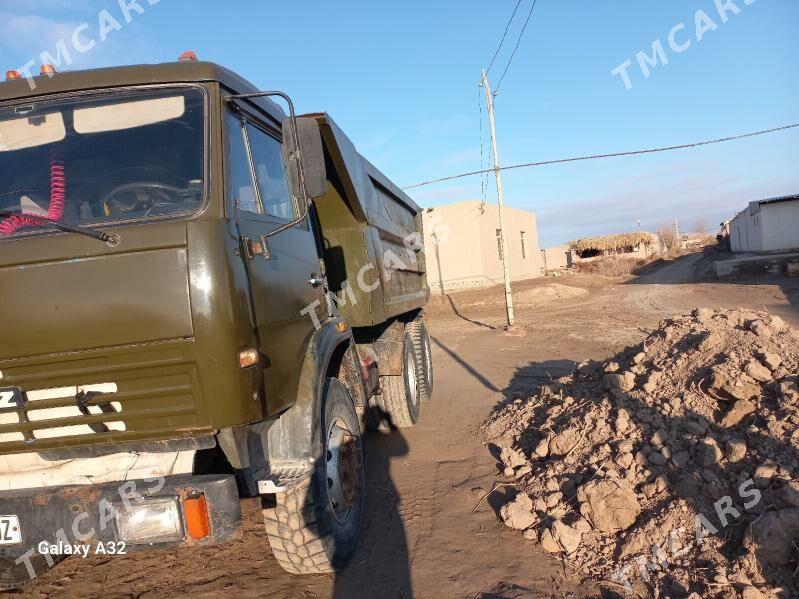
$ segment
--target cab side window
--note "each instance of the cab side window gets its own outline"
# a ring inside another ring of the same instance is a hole
[[[253,182],[252,174],[246,148],[244,134],[244,124],[236,115],[228,114],[229,165],[228,192],[230,198],[238,211],[262,214],[264,210],[258,200]]]
[[[281,150],[281,145],[279,141],[259,128],[248,123],[246,127],[252,157],[262,199],[266,214],[288,221],[292,220],[296,217],[294,205],[288,186]]]

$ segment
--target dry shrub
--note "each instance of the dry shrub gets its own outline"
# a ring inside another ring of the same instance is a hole
[[[660,238],[667,251],[670,252],[679,248],[679,241],[677,233],[673,225],[668,223],[663,223],[658,230],[658,235]]]
[[[617,278],[632,274],[644,261],[629,257],[624,257],[610,256],[583,262],[577,262],[574,267],[578,272],[595,274],[611,278]]]

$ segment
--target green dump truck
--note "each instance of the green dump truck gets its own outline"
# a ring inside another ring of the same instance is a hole
[[[0,587],[18,587],[65,555],[82,552],[111,554],[156,547],[219,543],[241,534],[240,498],[261,497],[271,550],[283,568],[294,574],[326,572],[344,567],[356,548],[364,502],[363,432],[367,426],[412,426],[434,387],[430,345],[421,312],[428,299],[420,208],[358,152],[328,114],[295,115],[292,101],[281,92],[263,92],[227,69],[188,58],[174,63],[62,73],[45,68],[41,76],[29,81],[12,72],[0,86]]]

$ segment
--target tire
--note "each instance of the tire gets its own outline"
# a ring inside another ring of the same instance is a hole
[[[383,413],[383,417],[389,426],[394,426],[400,428],[406,428],[414,426],[419,418],[421,408],[418,381],[418,370],[413,341],[407,329],[404,334],[403,345],[403,375],[388,375],[380,377],[381,394],[377,396],[377,402]]]
[[[406,329],[410,335],[414,348],[417,365],[418,393],[422,402],[428,402],[432,399],[434,378],[433,373],[432,351],[431,350],[430,338],[423,320],[420,316],[406,325]]]
[[[17,563],[12,559],[0,559],[0,591],[7,591],[21,588],[32,581],[32,579],[24,562]],[[29,559],[34,570],[35,576],[41,576],[50,569],[45,557],[41,556],[30,556]],[[63,557],[51,556],[56,563],[62,561]]]
[[[323,400],[323,414],[324,454],[317,459],[314,473],[309,479],[288,492],[276,495],[276,508],[263,510],[267,536],[275,557],[283,569],[292,574],[310,574],[334,572],[345,567],[356,550],[364,507],[365,490],[363,448],[359,419],[350,393],[338,379],[327,378]]]

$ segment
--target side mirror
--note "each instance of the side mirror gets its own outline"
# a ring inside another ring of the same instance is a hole
[[[306,117],[296,118],[297,133],[298,141],[295,137],[291,117],[287,117],[282,123],[283,139],[283,157],[286,165],[289,184],[292,194],[301,201],[303,200],[302,186],[300,184],[298,157],[301,157],[305,186],[305,192],[309,200],[323,196],[327,193],[327,178],[324,152],[321,134],[318,123],[314,118]]]

